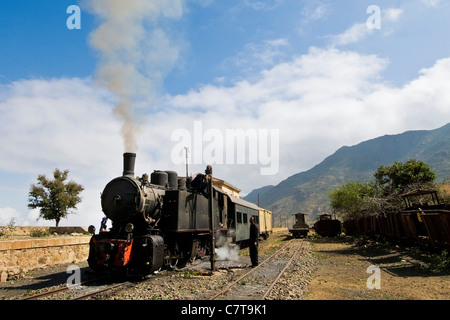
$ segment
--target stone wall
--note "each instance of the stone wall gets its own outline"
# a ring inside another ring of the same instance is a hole
[[[74,263],[87,260],[89,249],[90,236],[77,235],[79,236],[54,236],[46,238],[33,238],[29,237],[25,239],[16,239],[8,238],[0,240],[0,281],[6,281],[9,274],[23,274],[28,271],[37,268],[61,264]]]
[[[32,236],[33,233],[39,232],[53,234],[70,234],[74,233],[85,234],[89,234],[85,227],[77,226],[54,227],[42,226],[44,227],[28,226],[23,227],[13,226],[0,226],[0,235],[7,237],[16,236]]]

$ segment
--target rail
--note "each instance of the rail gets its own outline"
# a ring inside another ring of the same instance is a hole
[[[55,288],[42,292],[40,292],[36,294],[25,296],[18,298],[18,300],[35,300],[51,296],[71,290],[72,288],[66,284],[62,284]],[[86,280],[80,283],[81,286],[97,281],[107,278],[107,276],[101,276],[92,279]]]
[[[290,265],[294,259],[300,251],[303,245],[304,241],[302,240],[294,253],[291,258],[283,269],[280,273],[267,290],[264,294],[261,299],[265,299],[271,291],[275,285],[279,280]]]
[[[270,261],[276,256],[282,253],[290,244],[288,241],[283,247],[279,249],[257,266],[253,268],[249,271],[240,276],[226,287],[215,295],[211,296],[208,300],[215,300],[225,294],[229,291],[237,284],[242,280],[248,276],[256,271],[268,262]],[[300,243],[296,248],[292,256],[284,268],[263,295],[262,299],[266,298],[275,285],[287,269],[297,254],[300,250],[303,244],[303,239]]]

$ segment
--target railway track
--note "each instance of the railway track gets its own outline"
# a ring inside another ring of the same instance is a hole
[[[42,292],[32,295],[21,297],[17,300],[36,300],[58,294],[59,293],[66,292],[70,289],[65,285],[61,285],[56,288],[52,289]]]
[[[163,299],[222,300],[241,300],[270,299],[277,296],[280,289],[284,290],[284,285],[279,283],[285,282],[287,278],[282,276],[298,266],[300,260],[296,259],[305,247],[302,239],[292,239],[287,241],[270,254],[260,256],[260,265],[250,269],[246,267],[229,278],[234,272],[226,266],[212,278],[200,272],[196,274],[195,268],[168,272],[162,271],[157,275],[153,275],[144,281],[134,281],[127,278],[119,279],[115,277],[109,277],[85,279],[81,284],[81,288],[76,289],[67,287],[65,283],[34,295],[18,298],[22,300],[72,300],[95,299],[115,299],[119,297],[123,299]],[[196,266],[197,270],[203,270],[203,261]],[[237,265],[237,269],[242,269],[242,265]],[[218,287],[214,284],[222,281]],[[243,257],[244,262],[249,258]]]
[[[286,244],[254,268],[240,276],[222,290],[209,298],[209,300],[223,299],[224,300],[230,299],[234,300],[238,299],[266,299],[272,290],[288,269],[294,259],[301,251],[303,244],[303,239],[299,240],[292,240]],[[277,274],[273,272],[274,269],[281,270]],[[278,268],[273,268],[274,264],[278,266]]]
[[[80,283],[78,287],[72,286],[68,286],[67,284],[63,284],[51,289],[46,290],[42,292],[32,295],[21,297],[17,300],[37,300],[44,299],[49,300],[53,299],[62,300],[81,300],[122,287],[129,286],[130,282],[127,281],[118,283],[113,282],[105,276],[87,280]]]
[[[120,284],[115,284],[107,286],[104,288],[97,289],[91,292],[84,293],[69,300],[82,300],[97,296],[98,295],[107,293],[116,289],[120,289],[131,285],[128,283],[118,283]]]

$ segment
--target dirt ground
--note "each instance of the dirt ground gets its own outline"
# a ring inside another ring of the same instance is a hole
[[[316,268],[303,298],[307,300],[441,300],[450,300],[450,269],[443,266],[449,262],[439,254],[432,255],[416,248],[404,247],[388,243],[379,243],[367,240],[356,242],[349,238],[319,238],[311,241],[311,249],[317,260]]]

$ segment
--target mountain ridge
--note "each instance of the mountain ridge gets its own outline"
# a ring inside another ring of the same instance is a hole
[[[352,146],[343,146],[309,170],[297,173],[291,176],[274,186],[264,186],[249,193],[244,199],[257,204],[259,195],[259,205],[274,212],[274,223],[289,220],[292,214],[296,212],[309,213],[309,222],[315,221],[318,214],[325,211],[328,206],[328,192],[347,181],[357,181],[370,180],[380,165],[390,165],[396,161],[404,162],[412,158],[423,161],[429,165],[436,173],[438,182],[450,177],[450,123],[439,128],[431,130],[415,130],[393,135],[386,135],[364,141]]]

